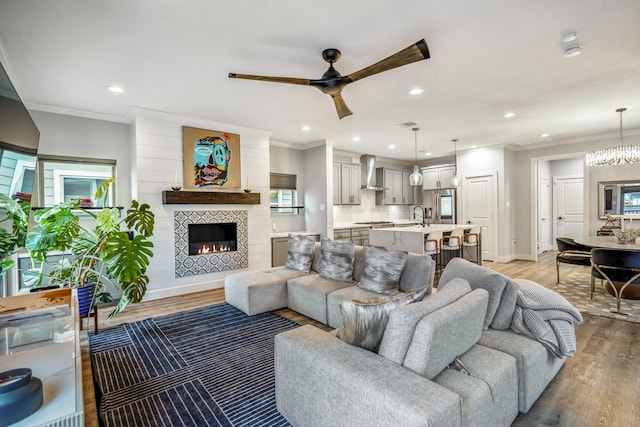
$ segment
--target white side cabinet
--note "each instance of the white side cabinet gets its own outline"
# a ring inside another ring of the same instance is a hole
[[[377,182],[383,182],[384,190],[385,191],[376,193],[376,204],[395,205],[411,205],[413,202],[413,195],[409,180],[411,172],[399,170],[383,168],[376,168]]]

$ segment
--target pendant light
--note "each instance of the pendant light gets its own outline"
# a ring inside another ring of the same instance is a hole
[[[619,135],[620,139],[619,146],[598,149],[588,152],[586,156],[586,161],[589,166],[596,166],[617,165],[639,163],[640,161],[640,145],[636,144],[632,145],[623,145],[623,125],[622,114],[627,108],[619,108],[615,111],[618,112],[620,117],[619,121],[620,125]]]
[[[454,187],[458,187],[460,179],[459,178],[457,174],[457,145],[458,139],[451,139],[454,144],[454,175],[451,179],[451,185]]]
[[[411,129],[414,131],[414,136],[415,158],[415,164],[413,170],[409,178],[410,185],[415,186],[423,186],[423,176],[420,171],[419,167],[417,163],[417,133],[420,129],[416,127]]]

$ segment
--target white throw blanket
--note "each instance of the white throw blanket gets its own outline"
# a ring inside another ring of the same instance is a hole
[[[511,329],[516,332],[530,337],[539,341],[550,351],[558,357],[573,356],[576,350],[576,342],[573,324],[580,324],[583,320],[579,311],[574,307],[562,296],[534,282],[527,280],[516,280],[519,286],[516,306],[511,325]]]

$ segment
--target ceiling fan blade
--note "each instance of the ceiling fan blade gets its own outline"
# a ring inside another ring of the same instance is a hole
[[[395,68],[425,59],[431,58],[430,57],[429,49],[425,40],[423,39],[416,43],[380,61],[376,63],[348,75],[347,78],[353,82],[364,78],[373,75]]]
[[[336,109],[340,119],[349,115],[350,115],[354,114],[352,112],[347,106],[345,102],[340,93],[333,95],[331,95],[333,100],[336,107]]]
[[[301,85],[310,85],[310,79],[309,79],[282,77],[264,76],[244,74],[230,73],[228,75],[229,78],[234,78],[254,80],[273,82],[294,84]]]

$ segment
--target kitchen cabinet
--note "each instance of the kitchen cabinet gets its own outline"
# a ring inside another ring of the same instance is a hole
[[[286,264],[288,252],[288,237],[273,237],[271,240],[271,246],[272,267],[280,266],[284,266]],[[320,241],[320,234],[309,234],[308,236],[315,238],[316,241]]]
[[[407,171],[402,171],[402,204],[409,205],[414,204],[413,197],[413,190],[410,184],[410,178],[411,172]]]
[[[445,165],[447,166],[430,167],[421,169],[424,177],[423,186],[423,190],[431,190],[445,188],[452,188],[451,180],[455,174],[455,165]]]
[[[356,227],[358,228],[342,229],[338,229],[334,230],[334,240],[352,240],[355,245],[364,246],[369,244],[369,227]]]
[[[359,164],[341,163],[334,163],[333,168],[334,177],[333,182],[334,193],[333,198],[333,204],[352,205],[360,205],[361,167]]]
[[[376,204],[395,205],[409,205],[413,203],[412,190],[409,181],[409,177],[411,172],[399,170],[383,168],[377,168],[376,173],[377,181],[383,183],[384,191],[376,193]]]
[[[337,205],[341,204],[341,168],[339,163],[334,163],[332,168],[333,172],[333,205]]]

